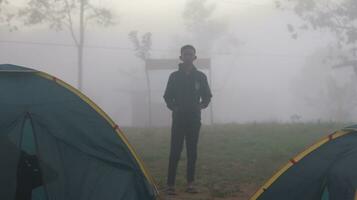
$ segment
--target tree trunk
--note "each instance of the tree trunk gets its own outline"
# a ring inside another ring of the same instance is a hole
[[[151,93],[151,89],[150,84],[149,73],[146,67],[145,69],[145,73],[147,85],[147,89],[148,103],[148,119],[149,121],[148,122],[150,128],[152,125],[152,110]]]
[[[81,92],[83,88],[83,55],[84,37],[84,12],[85,0],[81,0],[80,3],[80,12],[79,37],[79,43],[77,47],[78,53],[78,88]]]
[[[77,61],[78,69],[78,88],[81,92],[83,88],[82,86],[83,78],[83,76],[82,78],[83,72],[83,62],[82,64],[83,58],[83,46],[81,45],[80,44],[77,48],[77,55],[78,59]]]

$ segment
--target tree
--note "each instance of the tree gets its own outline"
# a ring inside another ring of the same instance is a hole
[[[281,9],[285,9],[290,6],[293,10],[305,23],[297,27],[288,23],[288,29],[292,36],[295,40],[298,36],[299,31],[304,30],[321,30],[330,32],[334,34],[337,42],[341,48],[345,48],[349,50],[351,54],[351,56],[355,56],[355,44],[357,40],[357,0],[280,0],[276,2],[276,6]]]
[[[47,24],[49,28],[57,31],[68,30],[77,49],[78,84],[79,90],[82,90],[83,84],[83,53],[85,41],[85,36],[87,25],[90,23],[94,23],[105,27],[113,25],[113,15],[111,11],[105,8],[99,8],[91,4],[90,0],[29,0],[27,6],[19,11],[18,16],[23,19],[26,26],[30,26],[42,24]]]
[[[323,119],[344,122],[353,120],[354,114],[357,107],[357,103],[355,100],[357,97],[357,87],[355,77],[350,75],[350,70],[340,71],[338,73],[325,66],[328,65],[334,65],[334,63],[339,61],[328,59],[329,60],[324,59],[331,54],[340,55],[348,53],[335,48],[333,52],[326,48],[319,50],[308,58],[305,65],[300,74],[297,75],[293,89],[296,95],[297,104],[303,104],[301,110],[307,110],[316,114]]]
[[[145,63],[146,61],[150,56],[150,52],[152,44],[152,34],[149,32],[145,33],[142,37],[140,42],[139,40],[138,31],[131,31],[128,36],[129,36],[129,40],[133,43],[135,54],[135,55]],[[147,87],[148,107],[148,111],[149,123],[150,127],[152,123],[151,112],[151,94],[150,83],[149,72],[147,68],[146,67],[144,68]]]
[[[152,44],[152,34],[149,32],[145,33],[142,37],[141,42],[139,41],[138,36],[138,31],[131,31],[129,34],[129,38],[132,43],[133,43],[134,47],[135,55],[139,58],[144,61],[148,58],[150,57],[150,52]]]
[[[206,0],[189,0],[186,4],[184,10],[183,14],[182,14],[185,26],[187,31],[192,34],[193,40],[197,42],[198,47],[205,50],[208,55],[212,53],[211,52],[216,41],[222,37],[225,32],[226,34],[227,28],[227,24],[219,20],[212,17],[216,9],[216,4],[208,4]]]
[[[5,25],[8,29],[11,32],[17,30],[17,26],[11,24],[12,19],[16,16],[15,15],[12,11],[13,9],[11,6],[9,1],[7,0],[0,0],[0,25]]]
[[[308,30],[325,31],[333,34],[336,40],[337,46],[344,53],[325,53],[323,60],[331,62],[319,64],[323,67],[332,65],[335,68],[351,66],[354,68],[355,75],[357,75],[356,48],[355,46],[357,39],[357,0],[280,0],[276,2],[276,6],[281,9],[291,8],[304,22],[303,24],[298,26],[289,24],[287,27],[293,38],[297,40],[299,32]],[[357,90],[355,86],[355,81],[351,80],[343,85],[339,84],[337,80],[330,77],[331,78],[326,79],[322,88],[319,97],[322,99],[310,101],[316,103],[315,107],[319,107],[326,112],[333,116],[338,120],[344,120],[350,118],[352,110],[356,108],[357,104],[354,103],[354,100],[357,95]],[[314,67],[312,64],[310,68]]]

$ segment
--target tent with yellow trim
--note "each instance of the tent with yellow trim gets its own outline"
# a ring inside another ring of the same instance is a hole
[[[5,200],[21,199],[52,200],[149,200],[156,199],[158,194],[153,180],[119,128],[99,107],[77,90],[57,78],[42,72],[18,66],[5,64],[0,66],[0,199]]]
[[[250,200],[352,200],[357,199],[356,193],[357,185],[357,125],[336,132],[324,138],[292,159],[259,189]]]

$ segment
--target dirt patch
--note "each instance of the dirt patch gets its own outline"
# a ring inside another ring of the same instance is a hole
[[[232,195],[228,197],[215,197],[208,191],[209,190],[204,188],[200,188],[200,192],[197,194],[191,194],[187,193],[182,189],[178,189],[177,194],[178,195],[172,196],[168,196],[161,192],[162,198],[161,200],[247,200],[253,195],[256,190],[256,185],[252,184],[250,185],[246,185],[242,186],[241,191]]]

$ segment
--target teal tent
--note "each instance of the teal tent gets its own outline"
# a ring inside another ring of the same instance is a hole
[[[289,162],[274,175],[255,193],[251,200],[357,200],[357,196],[356,192],[357,188],[357,125],[345,128],[327,136],[316,143],[295,157],[289,160]]]
[[[5,64],[0,66],[0,195],[1,200],[26,199],[25,195],[29,192],[33,199],[38,200],[151,200],[158,198],[158,192],[153,180],[121,130],[102,110],[80,92],[64,82],[48,74],[19,66]]]

